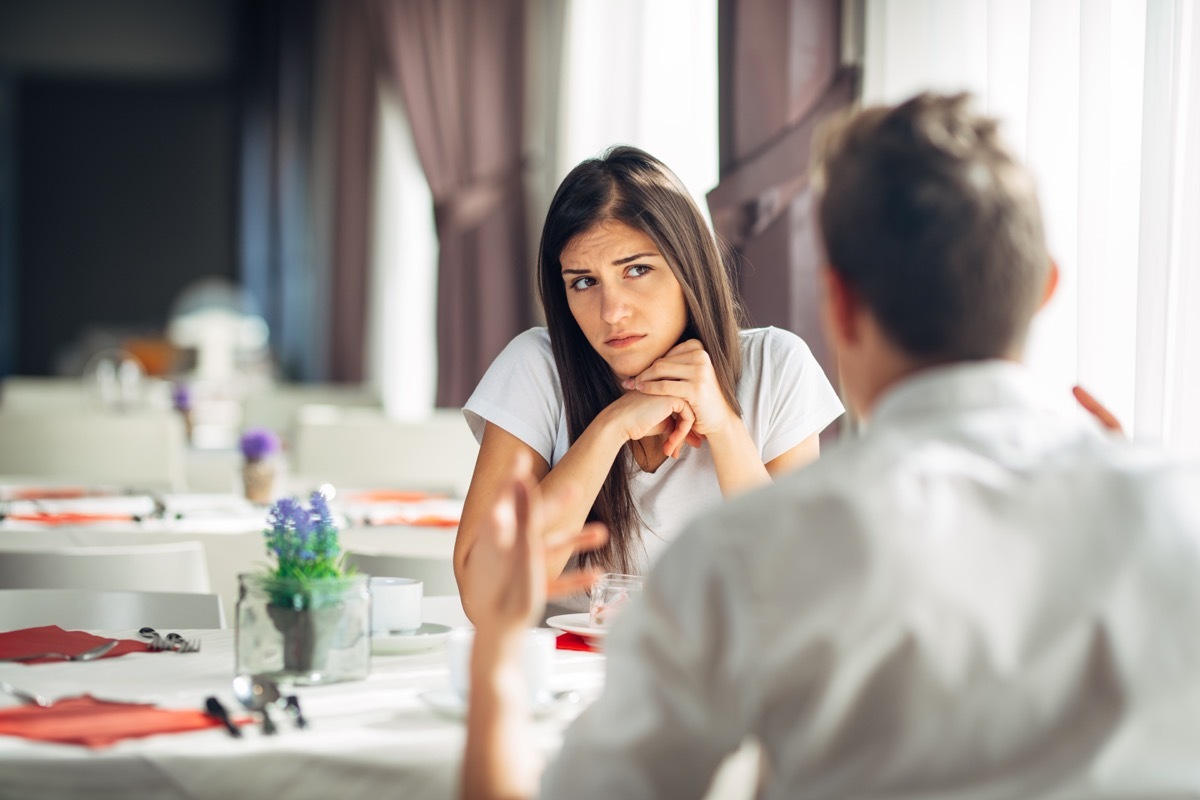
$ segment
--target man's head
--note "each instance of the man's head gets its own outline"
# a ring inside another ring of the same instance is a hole
[[[877,337],[909,368],[957,361],[1019,356],[1032,316],[1046,295],[1053,268],[1046,250],[1040,210],[1031,176],[999,141],[995,121],[968,110],[968,96],[922,94],[900,105],[866,109],[831,128],[822,143],[817,176],[819,221],[829,270],[827,277],[829,318],[844,361],[855,359],[858,332],[853,319],[866,316]]]

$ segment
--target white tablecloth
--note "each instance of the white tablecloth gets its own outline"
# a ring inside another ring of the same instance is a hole
[[[456,794],[464,737],[463,723],[434,712],[418,697],[421,691],[449,686],[445,646],[426,653],[372,657],[371,673],[367,680],[297,689],[310,730],[295,730],[284,716],[276,714],[280,735],[264,737],[257,726],[247,726],[244,739],[234,739],[221,729],[127,740],[101,750],[0,736],[0,798],[265,798],[294,800],[340,798],[449,798]],[[56,697],[88,691],[101,698],[153,701],[165,707],[202,708],[205,696],[215,693],[231,710],[238,708],[232,693],[234,630],[181,632],[204,640],[198,654],[142,653],[91,662],[30,665],[0,663],[0,678],[20,687]],[[556,751],[565,725],[599,694],[603,680],[603,656],[557,650],[552,688],[579,690],[585,702],[563,707],[535,725],[539,745],[547,754]],[[456,598],[429,598],[425,606],[425,621],[466,624]],[[136,639],[135,631],[106,631],[105,635]],[[0,694],[0,706],[16,702]]]

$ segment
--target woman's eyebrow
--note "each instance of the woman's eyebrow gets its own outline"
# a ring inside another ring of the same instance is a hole
[[[640,258],[649,257],[659,257],[658,252],[644,252],[631,255],[614,261],[611,263],[615,266],[621,265]]]

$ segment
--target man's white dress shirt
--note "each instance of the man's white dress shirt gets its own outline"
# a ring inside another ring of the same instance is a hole
[[[812,466],[715,510],[667,549],[638,601],[627,609],[610,637],[606,691],[569,729],[560,758],[545,773],[543,791],[549,797],[678,798],[702,796],[718,763],[747,736],[760,740],[765,756],[763,796],[774,798],[1143,798],[1200,796],[1200,471],[1106,435],[1066,398],[1048,398],[1016,363],[986,362],[926,370],[889,391],[879,402],[865,436],[833,448]]]

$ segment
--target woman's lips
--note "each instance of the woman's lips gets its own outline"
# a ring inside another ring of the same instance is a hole
[[[621,348],[633,345],[645,337],[645,335],[639,334],[633,334],[631,335],[621,336],[612,338],[606,341],[607,345],[614,348]]]

